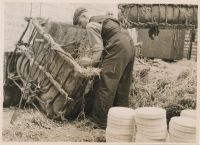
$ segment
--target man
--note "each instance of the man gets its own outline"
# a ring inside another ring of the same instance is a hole
[[[98,124],[101,128],[105,128],[106,126],[108,110],[113,106],[123,106],[128,107],[128,97],[129,93],[130,85],[132,81],[132,74],[135,54],[134,45],[132,40],[130,36],[126,32],[121,30],[120,23],[116,20],[107,16],[93,17],[89,19],[87,12],[89,12],[85,8],[80,8],[75,11],[73,21],[74,25],[77,25],[83,28],[86,28],[89,40],[90,45],[94,51],[91,61],[80,61],[81,66],[86,66],[90,65],[97,66],[101,60],[102,71],[101,72],[100,77],[95,85],[95,89],[94,104],[92,111],[90,115],[90,119],[94,122]]]
[[[103,42],[101,36],[101,31],[102,23],[101,25],[100,20],[101,22],[103,17],[101,16],[95,17],[95,18],[93,17],[89,20],[93,21],[89,23],[88,11],[84,8],[77,8],[74,14],[73,21],[73,25],[77,25],[83,28],[86,28],[89,41],[90,45],[91,46],[93,50],[93,54],[92,59],[91,61],[83,60],[79,62],[82,66],[86,66],[90,65],[97,66],[100,60],[102,53],[103,49],[104,51]],[[96,20],[93,20],[94,19]]]

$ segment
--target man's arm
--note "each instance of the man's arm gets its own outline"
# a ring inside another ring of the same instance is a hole
[[[104,51],[103,42],[101,36],[101,29],[102,25],[98,23],[92,22],[91,22],[87,24],[86,28],[89,41],[90,46],[91,46],[93,51],[92,60],[89,61],[91,62],[82,62],[80,63],[84,66],[90,66],[88,65],[96,66],[100,61],[100,60],[102,53],[103,49]]]
[[[88,23],[88,24],[86,28],[89,41],[90,45],[91,46],[93,51],[92,62],[91,62],[93,66],[95,66],[99,63],[102,53],[103,49],[104,51],[103,42],[101,37],[101,33],[102,25],[98,23],[92,22]]]

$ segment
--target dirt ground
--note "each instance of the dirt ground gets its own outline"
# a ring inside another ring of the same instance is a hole
[[[51,120],[47,118],[41,113],[35,110],[29,109],[31,110],[17,110],[16,112],[14,108],[6,108],[4,109],[3,110],[3,141],[47,141],[55,142],[59,141],[60,142],[64,141],[73,142],[105,142],[105,131],[101,129],[94,129],[93,126],[94,126],[92,122],[88,121],[87,119],[78,121],[68,122],[67,121],[63,122],[54,122]]]

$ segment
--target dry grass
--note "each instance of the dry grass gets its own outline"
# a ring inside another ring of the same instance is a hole
[[[76,121],[70,122],[64,121],[66,122],[55,122],[49,119],[41,113],[35,110],[29,109],[31,110],[18,110],[17,113],[18,114],[13,123],[5,129],[3,129],[3,141],[53,141],[58,142],[56,141],[62,142],[60,141],[77,142],[94,142],[105,141],[105,131],[101,129],[94,129],[94,124],[88,120],[87,119]]]
[[[196,62],[184,60],[174,63],[169,64],[160,60],[150,61],[142,60],[136,60],[134,68],[134,73],[133,86],[131,90],[130,96],[129,107],[134,108],[145,106],[157,106],[164,107],[167,111],[167,117],[168,121],[173,116],[179,115],[181,110],[188,108],[196,108],[196,84],[197,86],[196,77]],[[105,142],[105,130],[97,129],[94,128],[95,125],[87,119],[77,120],[71,122],[67,121],[63,122],[55,122],[49,119],[45,116],[39,112],[32,110],[20,110],[17,116],[18,116],[13,125],[11,125],[3,129],[3,140],[6,141],[60,141],[83,142]]]
[[[188,67],[182,68],[176,68],[176,70],[174,70],[172,65],[176,65],[176,67],[179,67],[179,64],[160,64],[158,63],[162,61],[158,61],[157,63],[158,67],[153,65],[149,62],[145,64],[141,64],[135,65],[136,70],[134,71],[134,75],[132,93],[132,97],[129,99],[136,99],[141,101],[130,102],[130,106],[132,103],[133,107],[138,107],[152,105],[157,105],[162,106],[166,103],[170,103],[165,101],[177,101],[180,99],[192,99],[196,100],[196,88],[197,84],[196,77],[196,68],[192,66],[194,68],[186,68]],[[146,101],[144,100],[142,101],[141,99],[146,99]],[[144,103],[142,104],[135,104],[137,103]],[[178,70],[180,72],[174,72]]]
[[[167,63],[160,60],[151,61],[146,61],[141,59],[136,61],[134,73],[133,84],[130,95],[129,100],[129,107],[136,108],[146,106],[153,106],[164,107],[167,111],[167,116],[168,122],[172,116],[180,115],[180,111],[187,108],[196,109],[197,87],[197,71],[196,62],[193,61],[183,60],[173,63]]]

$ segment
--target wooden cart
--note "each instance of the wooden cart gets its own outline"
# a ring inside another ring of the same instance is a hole
[[[83,106],[84,96],[86,93],[89,82],[96,76],[100,74],[100,70],[96,68],[84,68],[79,65],[76,61],[77,56],[73,55],[73,52],[79,50],[80,46],[83,47],[81,43],[84,43],[84,47],[87,47],[87,40],[84,39],[87,37],[81,37],[78,41],[76,38],[80,35],[84,35],[86,34],[85,30],[81,29],[65,24],[60,24],[52,22],[45,22],[37,19],[28,18],[24,19],[28,22],[27,26],[16,46],[16,49],[8,60],[7,64],[7,79],[11,80],[21,91],[21,97],[25,102],[36,106],[46,113],[48,117],[55,119],[63,119],[74,115],[80,112]],[[64,36],[68,36],[68,33],[74,34],[71,37],[64,40]],[[61,33],[57,35],[61,28],[63,28]],[[61,44],[56,43],[55,40],[61,43]],[[39,107],[36,104],[38,103]],[[59,36],[63,34],[63,36]]]

